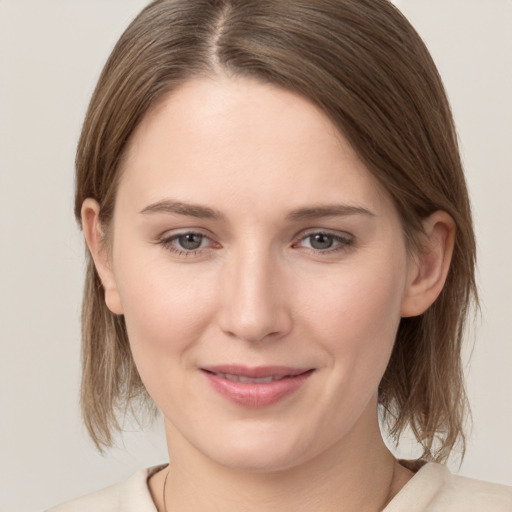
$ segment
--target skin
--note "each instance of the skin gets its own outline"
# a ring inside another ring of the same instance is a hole
[[[258,510],[381,511],[413,474],[398,464],[383,443],[377,420],[377,388],[389,360],[400,318],[421,314],[434,301],[444,285],[453,246],[453,222],[445,212],[437,212],[425,221],[425,249],[412,257],[406,249],[399,218],[391,200],[325,115],[307,100],[288,91],[247,79],[220,76],[190,81],[157,105],[143,120],[131,140],[116,199],[109,253],[102,244],[98,204],[90,198],[84,202],[82,213],[84,233],[105,289],[106,303],[112,312],[124,315],[135,362],[147,390],[164,415],[171,464],[166,490],[168,511]],[[273,405],[252,409],[232,403],[212,389],[200,367],[228,363],[249,366],[282,365],[315,370],[299,389]],[[167,469],[151,478],[149,485],[157,506],[163,511],[162,494]],[[186,250],[177,236],[192,232],[203,236],[198,251]],[[185,203],[215,210],[217,218],[198,217],[182,210]],[[318,207],[337,206],[338,214],[320,214]],[[317,234],[332,247],[319,248]]]

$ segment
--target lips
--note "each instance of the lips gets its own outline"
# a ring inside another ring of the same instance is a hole
[[[249,383],[249,382],[256,383],[267,383],[272,382],[283,379],[288,377],[286,376],[273,376],[256,378],[246,377],[241,375],[222,373],[214,373],[215,376],[226,379],[236,382],[240,382]]]
[[[237,365],[224,365],[200,368],[215,391],[228,400],[243,407],[256,408],[265,407],[276,403],[287,396],[297,391],[313,373],[314,369],[308,369],[278,366],[256,367],[251,368]]]

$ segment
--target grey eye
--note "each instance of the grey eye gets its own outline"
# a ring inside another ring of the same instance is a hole
[[[186,250],[194,250],[200,248],[202,244],[204,237],[203,235],[195,233],[188,233],[177,237],[177,241],[180,247]]]
[[[336,238],[332,235],[321,233],[317,234],[311,235],[308,237],[310,241],[310,245],[313,249],[322,250],[328,249],[332,247]]]

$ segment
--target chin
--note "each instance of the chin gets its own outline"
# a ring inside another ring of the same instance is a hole
[[[250,449],[247,447],[242,448],[238,447],[230,449],[226,447],[218,454],[212,454],[214,461],[218,464],[228,469],[241,472],[252,473],[271,473],[288,470],[300,464],[302,461],[298,459],[297,454],[292,452],[284,453],[281,451],[277,453],[275,447],[267,449]]]
[[[300,437],[300,433],[284,432],[278,427],[267,424],[265,429],[259,424],[256,429],[246,425],[229,434],[224,436],[216,442],[211,442],[202,448],[195,446],[213,461],[218,464],[232,470],[255,473],[274,472],[286,470],[301,464],[315,451],[312,445]]]

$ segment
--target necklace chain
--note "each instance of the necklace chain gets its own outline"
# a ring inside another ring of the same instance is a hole
[[[170,464],[169,466],[164,480],[163,489],[163,494],[162,498],[163,504],[163,512],[167,512],[166,499],[166,486],[170,471]],[[389,492],[388,497],[385,503],[387,505],[389,502],[390,498],[389,494],[391,493],[392,488],[396,470],[396,466],[399,462],[397,460],[394,465],[391,480],[391,482],[389,486]]]
[[[163,505],[164,511],[162,512],[167,512],[166,501],[166,486],[168,477],[170,472],[170,467],[167,472],[164,480],[163,491]]]

